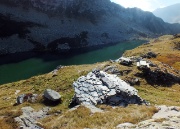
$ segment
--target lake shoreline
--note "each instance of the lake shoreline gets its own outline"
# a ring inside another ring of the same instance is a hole
[[[127,50],[129,50],[139,46],[147,42],[144,40],[135,40],[133,41],[129,41],[113,44],[115,45],[110,45],[97,48],[87,49],[89,50],[80,51],[80,50],[76,52],[74,51],[69,52],[71,53],[65,54],[54,52],[29,52],[19,53],[3,56],[0,57],[0,77],[1,75],[0,85],[3,84],[18,81],[24,79],[30,78],[30,77],[38,75],[47,73],[51,71],[60,65],[68,66],[71,65],[92,64],[94,63],[106,61],[112,59],[116,59],[122,56],[123,53]]]
[[[0,55],[0,65],[2,65],[12,63],[16,63],[21,61],[26,60],[30,58],[37,57],[37,58],[42,56],[40,55],[49,54],[56,55],[60,57],[61,58],[67,58],[88,52],[104,48],[105,47],[113,46],[117,44],[120,44],[126,42],[139,41],[143,41],[144,43],[148,41],[146,40],[131,40],[127,41],[123,41],[109,44],[102,44],[94,46],[81,48],[73,49],[69,50],[65,50],[49,51],[35,51],[31,50],[33,51],[24,52],[12,53],[4,55]]]

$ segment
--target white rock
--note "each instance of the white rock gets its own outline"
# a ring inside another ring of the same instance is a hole
[[[180,111],[176,110],[172,110],[176,108],[174,107],[168,107],[164,105],[161,106],[158,106],[159,110],[160,108],[159,112],[154,114],[152,118],[154,119],[167,118],[176,117],[180,116]]]
[[[123,124],[119,124],[116,128],[117,129],[126,129],[134,127],[135,125],[131,123],[121,123]]]
[[[97,113],[98,112],[102,113],[104,111],[102,110],[101,109],[89,104],[84,104],[82,105],[91,110],[91,113]]]
[[[75,89],[75,98],[72,100],[76,100],[79,104],[84,103],[88,104],[87,103],[95,105],[99,103],[106,102],[107,102],[110,104],[120,105],[122,102],[121,101],[127,102],[127,104],[123,104],[126,105],[131,104],[135,102],[139,103],[138,104],[143,102],[137,94],[137,90],[133,87],[132,87],[124,81],[122,80],[118,77],[114,75],[112,75],[102,71],[94,71],[89,73],[88,72],[87,76],[80,77],[77,81],[73,83],[73,85]],[[114,101],[110,102],[105,100],[108,98],[115,95],[117,95],[119,96],[115,99],[119,98],[119,100]],[[128,100],[132,100],[130,101],[128,102]],[[136,97],[133,96],[136,95]],[[93,76],[93,81],[92,79]],[[88,96],[85,95],[87,94]]]
[[[16,96],[20,91],[21,90],[16,90],[15,93]]]

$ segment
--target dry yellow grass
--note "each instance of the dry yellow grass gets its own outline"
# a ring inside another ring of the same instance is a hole
[[[14,128],[15,127],[8,123],[8,122],[6,118],[0,118],[0,129],[13,129],[17,128],[17,126]]]
[[[180,38],[172,38],[174,37],[169,35],[167,36],[163,36],[157,39],[153,40],[148,44],[142,45],[132,50],[126,51],[124,54],[124,56],[137,56],[145,54],[150,51],[155,53],[158,54],[157,58],[152,59],[152,60],[157,61],[159,61],[167,64],[171,66],[172,66],[178,70],[180,70],[180,50],[176,49],[176,45],[179,44],[180,44]]]
[[[92,114],[89,109],[86,108],[82,106],[78,107],[77,110],[72,111],[64,113],[62,116],[60,116],[52,118],[50,117],[45,119],[40,123],[45,123],[44,126],[45,128],[49,128],[56,129],[54,128],[63,129],[72,129],[95,128],[99,128],[112,129],[116,126],[121,123],[127,122],[136,123],[140,122],[142,120],[149,119],[157,110],[156,108],[152,107],[134,105],[130,105],[126,108],[119,107],[113,108],[109,106],[102,105],[98,107],[103,109],[106,110],[102,113],[98,113]],[[53,124],[50,122],[53,118]]]

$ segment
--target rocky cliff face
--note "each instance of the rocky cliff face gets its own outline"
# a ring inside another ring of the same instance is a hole
[[[48,50],[53,51],[57,50],[61,51],[98,45],[113,43],[125,40],[130,40],[135,38],[144,37],[153,37],[159,34],[172,34],[180,32],[180,25],[172,25],[165,23],[159,18],[155,17],[152,13],[148,12],[143,12],[142,10],[135,8],[130,9],[126,9],[114,3],[111,3],[110,0],[65,0],[67,1],[61,0],[16,0],[2,0],[0,3],[0,44],[1,46],[0,50],[0,54],[13,53],[17,52],[32,51],[32,50],[41,51]]]

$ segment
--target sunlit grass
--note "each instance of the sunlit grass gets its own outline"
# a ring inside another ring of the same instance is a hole
[[[89,109],[86,108],[82,106],[78,107],[77,110],[71,111],[72,112],[67,112],[61,116],[53,118],[50,117],[43,120],[42,122],[46,124],[44,126],[47,128],[63,128],[70,129],[77,128],[75,129],[92,128],[102,128],[111,129],[118,125],[118,124],[126,122],[137,123],[143,120],[151,118],[154,113],[157,112],[157,109],[151,106],[149,107],[146,106],[130,105],[126,108],[118,107],[114,108],[110,107],[105,107],[107,106],[103,105],[99,107],[102,108],[104,108],[105,111],[102,113],[98,113],[92,114]],[[48,121],[52,121],[49,119],[53,119],[54,121],[53,125],[51,122]]]

